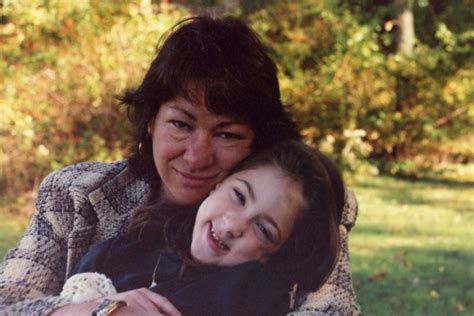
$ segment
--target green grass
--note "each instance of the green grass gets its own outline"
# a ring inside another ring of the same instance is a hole
[[[367,315],[474,315],[474,182],[456,182],[452,180],[436,181],[410,181],[380,176],[373,178],[356,178],[353,188],[359,201],[359,216],[356,226],[350,235],[350,247],[354,284],[362,310]]]
[[[22,235],[25,229],[28,222],[28,219],[23,216],[16,216],[0,211],[0,260],[2,260],[7,251],[15,245],[18,241]]]
[[[350,234],[350,249],[354,284],[360,304],[365,315],[474,315],[474,182],[469,174],[465,177],[449,177],[442,180],[429,180],[413,182],[384,176],[372,177],[356,177],[351,185],[359,201],[359,216],[356,226]],[[13,216],[0,212],[0,257],[17,242],[26,224],[25,216]]]

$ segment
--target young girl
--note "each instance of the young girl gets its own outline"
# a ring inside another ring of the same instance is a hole
[[[92,247],[75,268],[75,272],[101,272],[111,279],[117,291],[121,292],[145,287],[165,297],[184,315],[278,315],[290,312],[297,294],[315,290],[322,285],[335,265],[339,249],[339,234],[338,229],[344,201],[344,189],[341,175],[333,163],[324,155],[299,142],[289,141],[252,156],[238,165],[223,182],[219,184],[199,206],[159,205],[160,213],[154,212],[158,205],[152,203],[138,211],[133,218],[127,235],[111,239]],[[116,307],[124,305],[107,299],[98,310],[97,314],[111,306]],[[137,310],[137,302],[126,302],[129,306],[119,307],[118,312]],[[183,212],[176,212],[176,207],[182,208]]]

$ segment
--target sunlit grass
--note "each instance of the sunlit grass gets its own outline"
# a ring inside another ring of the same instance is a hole
[[[363,312],[367,315],[440,315],[460,314],[473,315],[474,309],[474,183],[466,181],[458,182],[451,180],[414,182],[381,176],[374,178],[356,178],[354,188],[359,201],[360,210],[357,225],[350,235],[350,246],[354,283]]]
[[[0,260],[2,260],[7,251],[16,244],[19,239],[22,235],[25,229],[29,219],[22,216],[18,217],[4,212],[0,212]]]

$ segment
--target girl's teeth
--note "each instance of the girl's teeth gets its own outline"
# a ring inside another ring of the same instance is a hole
[[[219,247],[220,248],[224,250],[227,250],[227,247],[224,242],[223,242],[218,238],[216,233],[215,232],[213,225],[211,228],[211,234],[213,238],[216,242]]]

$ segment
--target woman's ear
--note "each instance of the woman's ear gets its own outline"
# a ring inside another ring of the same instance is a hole
[[[147,127],[147,132],[149,136],[152,136],[153,135],[155,120],[156,120],[156,116],[154,117],[148,122]]]

